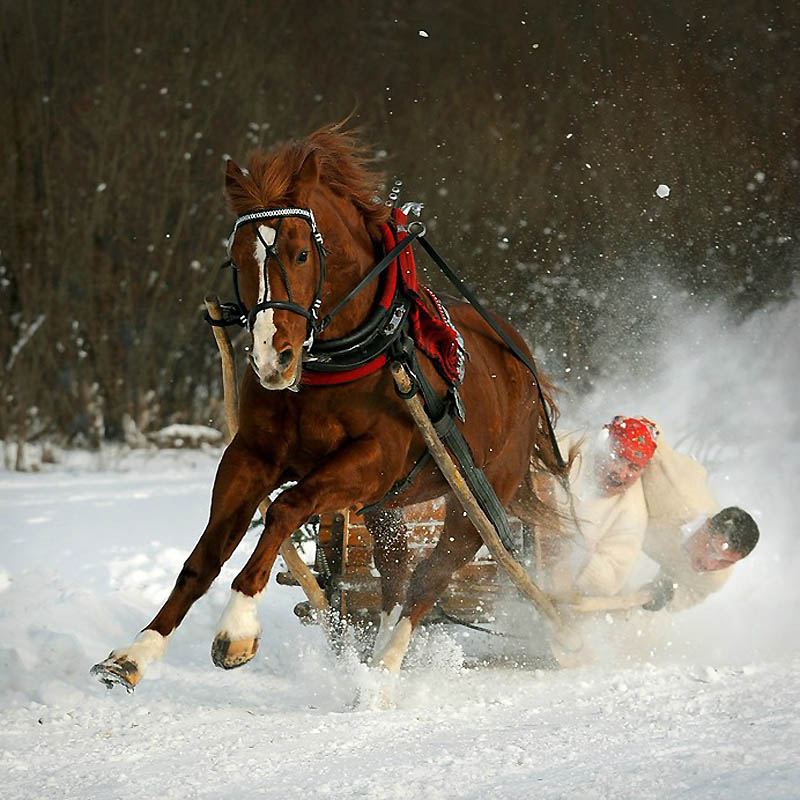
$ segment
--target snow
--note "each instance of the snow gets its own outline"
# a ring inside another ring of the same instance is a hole
[[[204,444],[218,444],[222,442],[223,436],[220,430],[207,426],[176,423],[165,427],[149,435],[149,439],[160,446],[171,447],[197,447]]]
[[[659,198],[663,199],[667,198],[670,194],[670,187],[667,185],[662,183],[657,186],[656,190],[656,194]]]
[[[500,640],[467,630],[432,627],[416,637],[395,689],[396,708],[380,711],[352,705],[376,680],[349,648],[339,658],[330,652],[318,627],[302,626],[291,612],[301,590],[270,583],[258,611],[264,628],[259,654],[250,665],[228,672],[213,668],[208,651],[233,578],[254,546],[259,531],[252,530],[207,596],[200,600],[172,638],[164,661],[154,664],[134,694],[103,689],[87,672],[113,648],[128,644],[158,609],[205,523],[218,452],[185,450],[102,455],[75,453],[36,474],[0,473],[0,765],[3,798],[218,798],[224,796],[353,798],[791,798],[800,793],[800,627],[798,623],[800,550],[793,507],[800,446],[795,397],[798,301],[735,325],[711,316],[676,325],[682,341],[664,344],[655,376],[646,386],[619,380],[589,397],[578,411],[596,421],[620,412],[656,418],[672,441],[703,457],[721,502],[737,502],[757,515],[763,540],[720,593],[690,613],[599,619],[607,648],[593,665],[554,672],[505,661],[496,654],[514,651],[518,640]],[[525,632],[531,614],[520,608],[514,632]]]

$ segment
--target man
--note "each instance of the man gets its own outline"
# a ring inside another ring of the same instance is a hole
[[[553,490],[558,522],[552,557],[542,565],[546,583],[556,596],[578,595],[609,598],[620,593],[643,552],[662,568],[655,579],[643,588],[652,598],[642,607],[652,612],[665,607],[672,612],[689,608],[720,588],[729,579],[732,565],[750,553],[759,539],[758,527],[750,515],[735,506],[721,510],[708,487],[706,470],[696,461],[673,450],[660,438],[657,426],[648,419],[617,416],[603,428],[601,436],[594,441],[569,437],[562,441],[572,457],[569,497],[560,487]]]
[[[648,510],[642,486],[641,475],[656,451],[657,428],[647,419],[616,416],[595,439],[566,437],[560,443],[570,454],[570,493],[558,486],[553,489],[559,531],[556,535],[560,545],[550,561],[542,565],[550,590],[557,595],[573,593],[594,596],[618,595],[641,551],[648,524]]]
[[[642,551],[662,568],[654,581],[646,587],[654,598],[643,606],[646,610],[655,611],[665,607],[671,611],[680,611],[695,605],[723,586],[732,573],[731,567],[751,552],[759,540],[759,530],[751,516],[740,508],[730,507],[721,510],[708,488],[706,470],[694,460],[671,449],[662,440],[651,463],[642,476],[643,491],[648,508],[648,524]]]
[[[593,610],[621,592],[641,552],[648,523],[648,511],[640,477],[656,451],[657,428],[648,419],[617,416],[597,434],[575,434],[559,437],[559,444],[569,461],[569,488],[546,478],[533,477],[529,486],[523,488],[509,509],[522,519],[532,521],[535,527],[536,563],[537,578],[556,600],[561,602],[565,627],[550,640],[548,648],[560,667],[574,667],[594,660],[594,647],[584,636],[590,632],[583,624],[588,602]],[[537,495],[551,513],[537,517],[535,503],[531,503],[530,494]]]

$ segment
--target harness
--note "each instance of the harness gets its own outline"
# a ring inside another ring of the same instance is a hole
[[[326,254],[323,235],[319,232],[312,210],[298,208],[258,209],[238,217],[228,240],[228,260],[221,266],[232,270],[235,302],[221,304],[223,318],[215,321],[205,312],[205,321],[214,326],[240,326],[252,332],[258,314],[267,310],[285,310],[299,315],[307,319],[307,336],[303,346],[303,366],[302,385],[335,385],[353,381],[377,371],[387,363],[387,352],[403,331],[412,303],[395,271],[389,269],[412,242],[425,232],[422,223],[410,223],[401,241],[393,243],[384,256],[324,317],[320,318],[321,294],[326,276]],[[239,268],[232,256],[231,247],[237,231],[245,224],[252,224],[256,237],[265,249],[264,280],[266,286],[269,260],[276,259],[289,301],[264,300],[249,310],[239,293]],[[310,226],[319,264],[318,280],[314,297],[309,307],[304,308],[293,301],[287,271],[278,254],[277,248],[282,220],[289,217],[304,219]],[[353,331],[338,339],[322,340],[317,338],[350,301],[384,272],[386,272],[375,309],[364,323]],[[256,223],[265,219],[278,219],[274,241],[269,245],[263,238]]]
[[[326,275],[324,240],[311,210],[299,208],[257,209],[238,217],[228,242],[229,259],[222,267],[232,267],[236,302],[222,304],[223,320],[214,320],[206,313],[206,321],[213,325],[238,325],[252,332],[258,313],[272,309],[299,314],[307,320],[307,337],[303,347],[303,370],[301,384],[315,386],[347,383],[382,369],[390,358],[404,362],[413,384],[411,394],[421,393],[426,409],[440,437],[450,449],[462,470],[465,480],[510,552],[517,550],[504,509],[482,470],[476,466],[469,446],[455,420],[464,421],[466,415],[457,390],[463,378],[464,354],[462,342],[444,307],[430,290],[418,288],[411,244],[417,239],[443,273],[482,317],[512,353],[531,372],[544,413],[549,437],[558,465],[564,466],[536,369],[532,361],[495,322],[475,296],[449,267],[425,237],[425,225],[417,220],[407,223],[405,214],[394,207],[392,214],[393,226],[385,226],[386,254],[324,317],[320,318],[321,294]],[[246,307],[239,292],[238,267],[232,257],[231,247],[238,228],[250,223],[266,254],[263,264],[265,287],[269,260],[276,259],[286,290],[288,301],[261,300],[251,310]],[[304,308],[293,301],[287,272],[278,255],[277,246],[283,218],[302,218],[310,227],[319,263],[319,273],[315,295],[309,307]],[[363,289],[385,272],[376,307],[365,323],[344,337],[323,341],[318,338],[338,313]],[[419,340],[420,308],[433,317],[421,298],[426,294],[439,318],[434,322],[455,335],[456,344],[444,359],[438,358],[435,349],[428,350]],[[419,367],[417,349],[425,351],[449,385],[445,397],[439,397]],[[361,510],[366,513],[405,491],[430,458],[427,449],[407,477],[397,483],[381,501]],[[278,219],[273,243],[267,243],[258,229],[258,220]],[[400,233],[405,234],[399,242],[395,238]]]

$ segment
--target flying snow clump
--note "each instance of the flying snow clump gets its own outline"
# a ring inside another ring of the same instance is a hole
[[[669,196],[670,192],[670,187],[665,184],[659,184],[656,190],[656,193],[658,197],[663,199]]]

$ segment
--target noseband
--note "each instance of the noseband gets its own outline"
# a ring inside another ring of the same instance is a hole
[[[240,216],[236,220],[228,242],[229,264],[233,271],[233,280],[237,303],[238,322],[252,332],[257,315],[263,311],[272,310],[284,310],[304,317],[307,321],[307,337],[303,347],[310,347],[316,334],[321,330],[318,313],[322,302],[321,298],[322,290],[326,276],[326,254],[323,237],[319,231],[312,209],[292,208],[259,209]],[[269,286],[268,277],[268,266],[271,259],[276,261],[285,287],[288,299],[284,301],[267,300],[257,303],[252,309],[248,309],[240,296],[238,277],[239,268],[233,259],[231,251],[234,239],[239,228],[248,223],[253,225],[255,236],[265,249],[265,257],[263,266],[265,286]],[[309,225],[319,264],[318,280],[314,297],[310,306],[305,308],[294,302],[287,271],[278,254],[278,241],[283,220],[287,218],[301,218]],[[275,239],[271,244],[267,244],[258,228],[257,221],[275,218],[279,221],[275,229]]]

